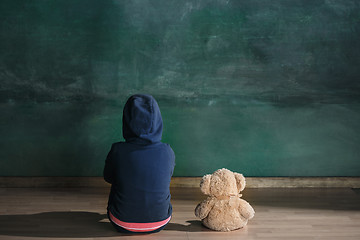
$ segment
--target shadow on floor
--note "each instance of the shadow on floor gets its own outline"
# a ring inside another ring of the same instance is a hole
[[[102,214],[91,212],[45,212],[43,213],[23,215],[0,215],[0,235],[15,236],[42,237],[72,237],[76,238],[97,237],[104,237],[117,236],[121,235],[114,230],[112,226],[107,220],[106,214]]]
[[[103,237],[125,236],[127,234],[118,233],[109,222],[106,215],[93,212],[72,212],[48,212],[33,214],[9,215],[0,215],[0,235],[13,236],[36,237],[51,237],[74,238]],[[173,231],[196,232],[204,232],[211,231],[203,226],[200,221],[187,221],[188,224],[184,225],[170,222],[163,231]]]
[[[178,223],[174,223],[170,222],[164,229],[163,231],[174,231],[193,232],[212,232],[214,231],[207,228],[202,225],[201,221],[197,220],[193,221],[187,221],[188,224],[184,225]]]

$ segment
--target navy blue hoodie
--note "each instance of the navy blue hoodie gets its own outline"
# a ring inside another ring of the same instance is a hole
[[[171,197],[169,187],[175,164],[175,156],[173,151],[169,145],[161,142],[163,125],[160,110],[158,104],[152,96],[139,94],[130,97],[124,107],[123,114],[123,136],[126,142],[119,142],[113,144],[105,162],[104,175],[104,179],[108,182],[112,184],[108,204],[108,210],[118,219],[125,222],[143,223],[156,222],[166,219],[172,214],[172,206],[170,202]]]

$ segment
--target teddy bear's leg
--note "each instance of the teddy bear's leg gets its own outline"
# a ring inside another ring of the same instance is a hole
[[[225,228],[220,224],[219,225],[217,221],[215,221],[215,224],[213,220],[209,220],[209,218],[207,217],[203,219],[202,222],[203,225],[208,228],[216,231],[229,231]]]
[[[228,222],[220,221],[222,222],[217,221],[209,220],[208,216],[207,218],[203,219],[202,222],[203,225],[208,228],[217,231],[223,231],[221,232],[231,231],[242,228],[243,227],[247,224],[247,220],[243,218],[242,219],[240,226],[237,222],[233,224],[232,224]]]
[[[210,229],[213,229],[211,225],[211,223],[210,225],[207,218],[205,218],[201,221],[204,226]]]

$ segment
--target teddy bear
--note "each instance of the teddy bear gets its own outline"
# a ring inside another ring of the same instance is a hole
[[[195,215],[201,219],[203,225],[213,230],[220,231],[232,231],[243,227],[247,224],[248,220],[254,218],[255,211],[249,203],[241,198],[240,192],[244,190],[246,184],[245,177],[241,174],[223,168],[216,171],[212,174],[205,175],[202,179],[200,185],[201,192],[208,196],[208,198],[197,205],[195,209]]]

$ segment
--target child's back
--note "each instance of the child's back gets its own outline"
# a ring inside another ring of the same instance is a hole
[[[126,141],[113,144],[106,160],[104,171],[104,179],[108,182],[112,184],[108,205],[108,212],[110,220],[119,231],[144,232],[151,232],[161,230],[165,224],[169,221],[172,213],[172,207],[170,201],[170,195],[169,186],[175,163],[175,159],[174,152],[168,144],[161,143],[162,129],[162,120],[159,108],[154,98],[148,95],[133,95],[127,102],[124,108],[123,115],[123,135]]]

